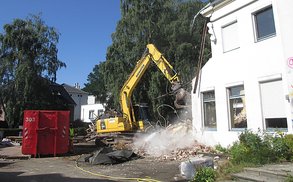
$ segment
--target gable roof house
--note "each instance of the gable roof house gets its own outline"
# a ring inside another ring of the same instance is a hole
[[[87,100],[87,104],[81,106],[81,117],[80,119],[84,122],[90,123],[91,122],[95,122],[98,116],[102,115],[104,113],[105,109],[104,105],[98,101],[94,95],[89,95]]]
[[[200,79],[196,87],[196,93],[192,95],[192,103],[194,134],[197,140],[208,145],[217,145],[228,146],[238,139],[239,134],[247,129],[254,131],[282,131],[286,133],[293,133],[292,127],[293,117],[293,22],[290,17],[293,17],[293,1],[289,0],[217,0],[205,7],[201,12],[203,16],[209,18],[208,26],[210,35],[212,56],[202,69],[198,79]]]
[[[62,85],[69,94],[74,101],[76,105],[74,107],[74,111],[73,118],[74,122],[76,120],[80,120],[81,118],[81,105],[86,105],[87,103],[88,95],[90,95],[86,92],[80,89],[79,85],[77,84],[74,85],[76,86],[71,86],[67,84],[62,84]]]

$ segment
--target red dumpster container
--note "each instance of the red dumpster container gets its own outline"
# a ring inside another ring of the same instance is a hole
[[[69,152],[69,125],[70,111],[60,111],[38,110],[25,110],[24,113],[23,129],[22,136],[23,134],[22,149],[23,154],[36,156],[38,154],[54,154],[55,157],[57,153],[58,154],[63,154]]]

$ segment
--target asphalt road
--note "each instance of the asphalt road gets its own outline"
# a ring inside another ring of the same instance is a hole
[[[0,177],[3,182],[9,181],[18,182],[52,182],[50,181],[59,182],[83,182],[106,181],[112,181],[110,180],[103,179],[93,175],[90,175],[82,171],[75,167],[75,162],[68,158],[60,157],[53,157],[49,158],[32,158],[28,160],[0,160]]]
[[[76,155],[57,157],[50,157],[32,158],[25,160],[15,159],[17,160],[7,159],[0,159],[0,181],[7,182],[5,181],[20,182],[52,182],[50,181],[59,182],[77,182],[120,181],[151,181],[155,182],[162,181],[178,181],[176,177],[179,173],[179,167],[180,161],[161,161],[154,158],[142,158],[113,165],[93,165],[83,162],[75,162],[81,156],[78,154],[89,152],[88,148],[82,148],[83,151],[79,151]]]

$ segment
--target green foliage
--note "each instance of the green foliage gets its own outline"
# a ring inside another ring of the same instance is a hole
[[[284,134],[280,134],[272,135],[266,133],[264,134],[259,133],[254,133],[251,131],[246,131],[241,133],[239,137],[239,142],[235,142],[231,148],[228,150],[231,155],[233,164],[242,164],[242,163],[258,165],[285,160],[291,160],[293,154],[290,150],[290,144],[292,141],[292,136],[288,135],[289,136],[284,136]]]
[[[288,175],[285,180],[285,182],[293,182],[293,176],[292,175]]]
[[[191,179],[192,182],[214,182],[216,178],[216,172],[210,167],[201,167],[203,168],[198,168],[194,177],[192,181]]]
[[[246,130],[239,135],[239,141],[234,142],[232,146],[226,149],[218,145],[216,147],[217,150],[226,153],[225,150],[227,150],[228,154],[230,155],[230,159],[222,162],[219,166],[217,172],[217,179],[222,180],[229,179],[229,175],[232,173],[236,173],[242,171],[244,167],[253,167],[268,163],[279,162],[284,161],[282,160],[292,161],[293,135],[291,134],[286,135],[283,133],[276,133],[272,134],[266,133],[262,133],[259,131],[255,133],[251,131]],[[287,180],[292,180],[289,176]]]
[[[39,16],[29,16],[26,20],[18,19],[14,19],[12,23],[4,25],[4,33],[0,34],[0,104],[4,106],[7,121],[11,127],[17,126],[22,119],[22,111],[25,109],[31,109],[42,103],[49,101],[44,98],[48,98],[48,88],[50,83],[56,81],[56,73],[59,68],[67,66],[57,58],[57,46],[59,36],[55,29],[44,24],[44,23]]]
[[[215,146],[216,151],[223,153],[226,153],[224,154],[228,153],[228,149],[224,147],[223,147],[219,144]]]
[[[119,108],[119,93],[122,86],[140,58],[145,49],[147,44],[152,43],[160,50],[179,74],[183,83],[189,82],[194,76],[197,63],[203,20],[202,16],[196,19],[196,25],[191,30],[191,23],[195,14],[205,5],[199,1],[159,0],[121,0],[121,8],[122,16],[117,25],[115,33],[112,34],[112,45],[108,47],[106,61],[99,64],[88,77],[88,82],[86,85],[85,90],[98,96],[102,101],[106,101],[108,106],[112,108]],[[170,85],[161,72],[155,66],[151,65],[133,92],[133,102],[149,104],[152,115],[156,112],[157,107],[163,104],[173,105],[174,98],[170,97],[164,97],[156,98],[169,92]],[[169,108],[162,108],[162,115],[169,112]],[[207,45],[207,53],[210,49]]]
[[[289,146],[288,147],[288,154],[286,158],[288,160],[293,161],[293,134],[288,134],[284,136],[284,141],[285,145]]]
[[[107,84],[105,83],[105,79],[103,73],[105,70],[105,62],[104,62],[97,65],[95,66],[92,73],[90,73],[87,80],[88,82],[89,83],[85,84],[85,88],[83,90],[97,96],[97,98],[101,103],[105,103],[107,100],[107,95],[106,88]]]

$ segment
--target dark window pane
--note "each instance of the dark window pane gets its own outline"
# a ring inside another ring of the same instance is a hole
[[[215,91],[210,91],[212,92],[207,92],[203,93],[203,99],[204,101],[213,100],[215,99],[214,92]]]
[[[238,86],[229,88],[230,97],[236,97],[234,96],[238,97],[244,95],[244,86],[242,85],[240,86]]]
[[[208,103],[204,103],[204,126],[207,127],[212,128],[216,128],[216,115],[215,102],[206,102]]]
[[[204,127],[209,128],[216,128],[216,112],[215,99],[215,95],[214,91],[210,91],[208,92],[204,92],[203,95],[203,107],[204,123]]]
[[[261,39],[275,34],[276,33],[274,19],[272,6],[268,8],[263,10],[255,14],[256,28],[257,35],[257,39]]]
[[[285,118],[267,118],[265,119],[266,123],[266,128],[287,128],[287,119]]]

